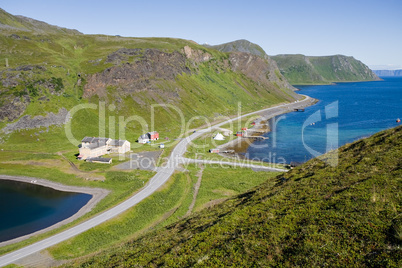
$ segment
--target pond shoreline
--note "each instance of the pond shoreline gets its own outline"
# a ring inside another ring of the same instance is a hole
[[[76,186],[65,185],[60,183],[54,182],[48,180],[37,178],[24,176],[4,175],[0,174],[0,180],[8,180],[34,184],[54,189],[60,191],[67,192],[82,193],[91,195],[92,197],[85,206],[84,206],[76,213],[70,217],[50,226],[32,233],[16,238],[6,241],[0,243],[0,247],[8,245],[22,241],[36,235],[44,233],[62,226],[75,220],[79,218],[92,210],[99,201],[100,201],[110,193],[110,191],[105,189],[99,188],[82,187]]]

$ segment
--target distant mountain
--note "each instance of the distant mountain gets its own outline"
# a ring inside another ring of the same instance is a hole
[[[374,73],[378,76],[402,76],[402,69],[397,69],[399,70],[373,70]]]
[[[342,55],[324,56],[307,56],[299,54],[289,55],[283,55],[271,56],[276,62],[281,72],[288,80],[292,85],[313,84],[329,84],[333,82],[343,82],[366,81],[375,81],[380,79],[370,68],[355,58]]]
[[[83,34],[76,30],[64,28],[62,27],[51,25],[47,23],[33,19],[22,16],[15,16],[7,12],[0,8],[0,30],[16,31],[23,31],[34,32],[40,34]]]
[[[218,45],[208,46],[210,45],[204,45],[207,47],[212,48],[218,50],[222,52],[244,52],[248,53],[264,58],[268,57],[268,56],[264,50],[258,45],[251,42],[247,40],[241,39],[242,40],[238,40]]]
[[[258,45],[246,40],[239,40],[218,45],[206,46],[224,52],[246,52],[271,61],[275,61],[283,76],[293,85],[310,84],[329,84],[333,82],[345,82],[364,81],[381,80],[368,67],[361,62],[351,57],[340,55],[315,57],[311,56],[305,56],[300,54],[292,55],[286,55],[268,56],[264,50]]]

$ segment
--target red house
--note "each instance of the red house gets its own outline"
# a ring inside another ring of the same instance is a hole
[[[155,131],[150,132],[148,133],[150,140],[158,140],[159,138],[159,133]]]
[[[246,131],[247,129],[247,127],[243,127],[242,130]]]

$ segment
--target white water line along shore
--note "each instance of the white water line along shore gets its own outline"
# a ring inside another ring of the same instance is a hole
[[[315,100],[305,95],[303,100],[287,103],[242,115],[220,123],[208,128],[200,130],[183,139],[176,145],[168,159],[167,164],[163,167],[158,168],[157,172],[142,189],[128,199],[117,205],[85,221],[57,234],[22,248],[6,254],[0,257],[0,266],[4,266],[15,262],[30,255],[41,251],[47,248],[69,239],[90,229],[124,212],[148,197],[165,184],[178,167],[181,165],[183,156],[191,142],[202,135],[224,125],[244,117],[257,114],[262,114],[266,115],[272,113],[277,113],[279,107],[285,114],[290,108],[304,107],[314,103]]]

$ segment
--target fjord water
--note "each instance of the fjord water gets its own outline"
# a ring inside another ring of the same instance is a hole
[[[51,188],[41,186],[30,183],[19,182],[8,180],[0,180],[0,213],[1,217],[0,224],[0,242],[7,241],[43,229],[72,216],[90,200],[92,196],[88,194],[58,191]]]
[[[248,149],[246,156],[251,159],[262,159],[267,162],[286,163],[296,162],[301,163],[340,146],[371,135],[382,130],[394,127],[399,124],[395,121],[399,118],[402,119],[402,77],[382,77],[384,81],[341,83],[333,85],[307,86],[298,86],[300,94],[304,94],[319,100],[317,104],[306,108],[304,112],[292,112],[275,118],[269,123],[273,131],[264,135],[270,139],[255,142]]]

